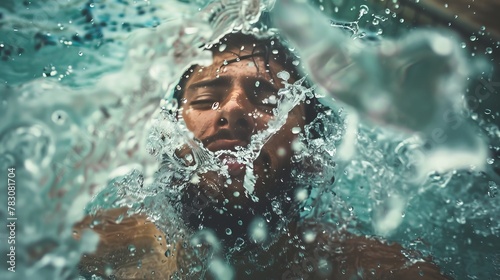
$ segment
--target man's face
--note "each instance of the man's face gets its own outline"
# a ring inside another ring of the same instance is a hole
[[[284,87],[281,79],[277,78],[276,74],[286,69],[275,61],[271,53],[266,69],[264,55],[257,55],[239,60],[234,60],[239,57],[252,54],[253,48],[252,44],[243,44],[244,48],[239,47],[229,47],[222,52],[214,50],[212,65],[207,67],[195,67],[184,88],[184,93],[182,101],[182,116],[188,128],[194,135],[210,151],[230,150],[234,151],[239,147],[247,147],[253,134],[266,129],[269,123],[274,117],[272,110],[276,107],[277,94],[280,88]],[[255,190],[257,197],[262,197],[267,194],[276,194],[290,176],[291,158],[293,154],[292,143],[297,138],[297,128],[303,129],[305,122],[305,110],[303,102],[290,111],[286,122],[277,133],[272,136],[263,147],[253,165],[256,178]],[[246,168],[243,163],[232,156],[223,154],[220,158],[227,167],[230,176],[229,180],[220,176],[207,174],[202,176],[202,181],[210,181],[218,185],[224,197],[232,201],[239,201],[244,196],[243,182]],[[270,72],[265,71],[270,68]]]

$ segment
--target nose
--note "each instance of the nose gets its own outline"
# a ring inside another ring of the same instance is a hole
[[[254,119],[251,114],[252,110],[254,109],[252,105],[244,91],[240,89],[233,89],[226,97],[219,108],[221,112],[218,122],[219,128],[226,128],[232,131],[234,135],[240,138],[248,138],[252,134],[255,124]]]

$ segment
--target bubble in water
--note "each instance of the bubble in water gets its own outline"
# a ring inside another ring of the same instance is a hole
[[[264,242],[267,238],[268,231],[267,229],[267,225],[264,220],[264,219],[259,217],[254,219],[251,223],[249,227],[250,240],[254,242],[255,243],[260,243]]]
[[[312,230],[308,230],[304,232],[303,237],[304,241],[307,243],[312,243],[316,238],[316,232]]]
[[[61,110],[54,111],[51,117],[52,121],[58,125],[63,125],[65,122],[67,118],[67,114],[66,112]]]
[[[300,188],[302,189],[298,189],[295,194],[295,199],[297,202],[301,202],[307,199],[308,197],[308,191],[306,189]]]

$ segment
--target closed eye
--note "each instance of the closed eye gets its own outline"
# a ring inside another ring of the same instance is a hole
[[[197,97],[190,102],[190,106],[194,107],[198,109],[208,109],[213,107],[214,105],[218,100],[213,94],[204,94],[198,97]]]

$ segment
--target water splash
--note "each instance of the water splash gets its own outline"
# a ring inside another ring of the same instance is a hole
[[[334,99],[347,104],[366,119],[379,124],[396,128],[403,132],[409,131],[422,133],[432,147],[426,154],[425,162],[419,172],[420,177],[437,168],[441,171],[463,168],[473,165],[483,168],[488,149],[483,140],[475,135],[473,126],[467,123],[459,101],[465,90],[465,83],[469,73],[464,54],[455,40],[435,32],[414,32],[399,40],[383,40],[378,46],[364,45],[359,41],[350,40],[344,33],[329,26],[325,17],[311,8],[295,1],[285,1],[275,13],[276,21],[298,49],[312,77],[329,95],[321,101],[332,106]],[[286,20],[291,15],[297,19],[293,22]],[[450,161],[446,159],[453,156],[456,160]],[[363,7],[359,15],[365,14]]]
[[[95,248],[98,238],[89,232],[78,242],[73,239],[72,224],[82,218],[85,205],[89,214],[101,209],[129,206],[132,214],[143,211],[158,223],[173,216],[174,209],[158,194],[180,174],[193,181],[198,170],[224,170],[216,155],[209,154],[169,112],[176,108],[169,100],[174,79],[190,63],[210,63],[210,56],[191,45],[209,42],[227,31],[231,26],[254,32],[253,24],[263,10],[272,8],[272,2],[251,1],[242,6],[230,1],[213,3],[230,11],[207,22],[185,16],[199,7],[192,5],[150,2],[157,8],[132,22],[130,15],[150,8],[127,6],[120,2],[106,1],[90,4],[83,0],[43,7],[31,6],[31,10],[48,14],[47,18],[29,19],[29,12],[18,0],[2,3],[2,32],[8,29],[1,56],[9,49],[8,62],[0,64],[3,82],[0,97],[1,115],[0,157],[2,167],[15,166],[22,190],[17,197],[21,207],[18,218],[26,225],[17,235],[24,237],[17,248],[19,269],[16,278],[66,279],[75,275],[80,255]],[[400,108],[401,103],[382,85],[377,85],[379,99],[355,94],[358,110],[365,115],[359,120],[342,110],[335,104],[304,129],[293,148],[300,153],[293,157],[294,164],[311,166],[310,170],[294,171],[295,178],[302,185],[314,189],[309,196],[306,189],[300,188],[292,199],[302,202],[301,215],[337,225],[332,232],[345,229],[362,234],[383,234],[407,246],[432,255],[443,265],[456,269],[455,262],[468,263],[468,275],[480,275],[485,263],[477,264],[478,256],[490,256],[500,231],[496,181],[478,170],[478,164],[463,171],[438,170],[444,162],[429,169],[427,148],[425,136],[410,137],[365,124],[367,118],[386,124],[429,132],[425,123],[435,124],[433,119],[414,122],[389,117],[382,107],[393,102]],[[435,48],[431,39],[415,45],[415,51],[453,60],[455,56],[454,43],[442,41],[440,35],[415,36],[397,41],[387,41],[367,56],[400,48],[403,57],[411,58],[410,49],[403,48],[421,37],[441,40],[448,48]],[[452,104],[448,124],[464,124],[451,131],[444,127],[433,135],[448,135],[444,144],[455,152],[463,143],[463,135],[476,135],[460,116],[460,104]],[[198,251],[197,257],[210,259],[205,267],[193,262],[192,275],[205,271],[215,277],[230,276],[232,269],[214,250]],[[237,151],[235,156],[250,159],[257,156],[259,149],[281,124],[277,119],[272,129],[254,137],[255,145],[248,151]],[[364,46],[348,48],[366,67],[366,75],[385,68],[369,59],[361,59]],[[282,118],[297,100],[288,98],[286,89],[275,114]],[[162,224],[161,229],[169,235],[170,242],[186,238],[187,232]],[[498,128],[481,123],[493,146],[498,146]],[[217,243],[206,235],[190,245],[217,248]],[[175,153],[182,143],[190,143],[193,157],[180,157]],[[127,24],[112,31],[112,19],[121,20],[117,11],[124,11]],[[120,42],[134,30],[160,24],[156,30],[138,30],[125,47]],[[109,22],[109,27],[87,30],[89,14],[95,23]],[[297,88],[306,96],[313,93],[289,84],[289,93]],[[71,23],[62,16],[63,12],[80,19]],[[186,14],[173,17],[170,13],[173,9]],[[475,139],[470,138],[465,146],[474,146]],[[490,163],[483,159],[492,169],[499,160]],[[315,92],[316,96],[328,96],[326,92]],[[442,236],[458,236],[444,241]],[[322,134],[319,138],[313,135],[313,130]],[[436,110],[449,103],[437,104]],[[12,36],[21,30],[22,37]],[[181,225],[173,218],[174,227]],[[149,152],[157,156],[156,160],[149,156]],[[260,264],[249,262],[257,269]],[[87,13],[81,16],[82,6]],[[345,36],[338,39],[350,42]],[[313,239],[310,231],[306,239]],[[2,243],[1,252],[7,251]],[[212,14],[208,8],[204,15]],[[414,176],[419,169],[422,175]],[[456,94],[449,97],[456,100]]]

